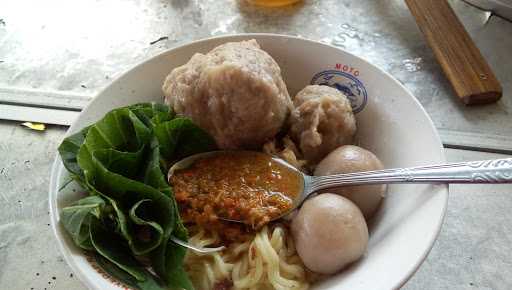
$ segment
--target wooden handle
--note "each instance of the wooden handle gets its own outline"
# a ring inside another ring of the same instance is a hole
[[[502,94],[502,87],[489,66],[467,32],[446,0],[405,0],[419,27],[425,36],[444,72],[451,83],[456,93],[462,100],[467,105],[488,103],[495,102],[501,98]]]

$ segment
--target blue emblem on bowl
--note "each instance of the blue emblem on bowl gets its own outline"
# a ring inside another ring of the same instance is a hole
[[[326,85],[337,89],[346,95],[350,101],[352,109],[354,113],[358,113],[362,111],[366,105],[368,97],[367,92],[362,82],[354,76],[348,73],[342,71],[332,70],[327,70],[316,74],[312,79],[311,82],[312,85]]]

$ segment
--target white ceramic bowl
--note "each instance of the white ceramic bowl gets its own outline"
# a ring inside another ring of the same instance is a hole
[[[340,49],[320,43],[288,36],[265,34],[246,34],[212,38],[198,41],[172,49],[136,66],[116,80],[96,97],[82,113],[67,132],[72,133],[99,119],[111,109],[139,102],[162,101],[161,85],[165,77],[174,67],[184,64],[196,52],[205,52],[222,43],[254,38],[279,64],[291,95],[310,83],[328,83],[346,92],[352,99],[357,116],[358,128],[357,137],[359,145],[377,154],[388,168],[422,165],[445,162],[442,145],[432,122],[420,104],[405,87],[388,74],[360,58]],[[447,185],[391,185],[380,209],[370,225],[370,239],[367,254],[351,267],[321,283],[314,285],[313,289],[363,290],[398,289],[415,272],[430,250],[441,227],[447,203],[448,189]],[[59,192],[59,186],[65,182],[67,174],[58,156],[52,169],[49,198],[52,227],[64,257],[81,281],[91,289],[111,290],[123,288],[96,271],[80,250],[75,247],[59,223],[60,209],[78,198],[77,188],[71,185]]]

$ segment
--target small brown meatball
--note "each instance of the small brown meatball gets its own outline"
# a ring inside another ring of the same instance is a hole
[[[290,119],[291,126],[290,131],[292,137],[299,146],[306,160],[312,164],[316,164],[330,152],[341,145],[351,144],[356,130],[356,121],[348,98],[342,93],[336,89],[326,86],[312,85],[306,87],[298,93],[294,99],[294,104],[295,108],[292,112]]]
[[[306,201],[292,221],[291,228],[297,251],[302,260],[307,268],[315,272],[323,274],[331,274],[335,273],[351,263],[357,260],[365,253],[368,242],[368,229],[364,218],[360,210],[349,200],[339,195],[326,193],[312,198]]]
[[[256,148],[273,137],[280,131],[288,117],[292,107],[292,103],[278,65],[270,55],[263,51],[255,40],[226,43],[215,48],[206,54],[197,53],[185,65],[175,68],[167,77],[163,85],[165,100],[177,113],[191,118],[195,123],[213,136],[219,147],[225,149]]]
[[[360,147],[351,145],[346,145],[338,148],[325,157],[317,166],[314,173],[317,176],[378,170],[384,169],[380,160],[371,152]],[[387,188],[387,185],[363,185],[361,186],[356,186],[342,187],[326,189],[326,191],[340,194],[346,197],[356,204],[363,213],[366,219],[370,219],[374,215],[384,196]]]

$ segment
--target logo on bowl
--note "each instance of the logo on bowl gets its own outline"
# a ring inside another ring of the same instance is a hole
[[[312,79],[311,82],[312,85],[326,85],[337,89],[346,95],[350,101],[352,109],[354,113],[358,113],[362,111],[366,105],[368,97],[367,92],[362,82],[355,76],[349,73],[344,71],[332,70],[328,70],[317,73]],[[359,73],[357,70],[357,76]]]

